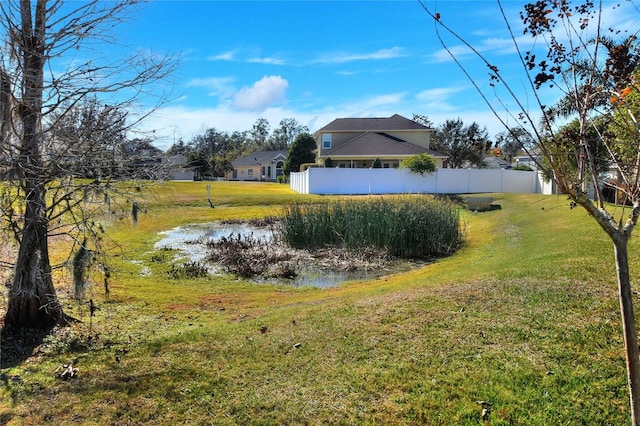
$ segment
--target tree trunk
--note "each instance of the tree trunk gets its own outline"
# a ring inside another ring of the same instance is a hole
[[[19,42],[22,55],[22,97],[18,102],[16,109],[22,128],[17,171],[25,197],[24,220],[14,278],[9,294],[9,301],[5,319],[5,326],[16,328],[30,328],[47,329],[64,319],[62,307],[58,301],[52,279],[48,248],[48,224],[46,200],[46,177],[43,176],[41,118],[42,111],[43,73],[45,58],[46,0],[37,0],[35,10],[35,26],[30,0],[20,0],[21,28],[12,35],[17,38],[14,42]]]
[[[619,292],[619,297],[626,353],[627,371],[630,401],[632,425],[636,426],[640,426],[640,358],[634,314],[628,260],[627,243],[628,239],[623,237],[618,239],[614,239],[614,245],[616,261]]]
[[[27,204],[26,212],[27,220],[22,236],[13,282],[9,292],[9,301],[5,319],[5,325],[17,329],[26,328],[47,329],[63,320],[64,316],[62,308],[58,301],[52,279],[48,253],[47,224],[46,218],[38,212],[35,199]],[[43,195],[41,189],[39,194],[33,196],[39,198]]]

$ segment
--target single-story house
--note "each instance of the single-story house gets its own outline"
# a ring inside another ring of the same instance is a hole
[[[515,166],[527,166],[534,170],[538,169],[538,165],[542,160],[542,154],[538,148],[535,148],[528,152],[524,152],[514,157]]]
[[[168,180],[194,180],[194,171],[185,167],[187,162],[187,156],[180,154],[169,156],[164,158],[164,172]]]
[[[326,166],[345,168],[371,168],[375,161],[379,160],[382,168],[397,168],[402,160],[418,154],[426,153],[433,156],[438,168],[445,168],[448,156],[430,149],[429,145],[433,129],[397,114],[387,118],[338,118],[314,133],[317,147],[317,161]]]
[[[511,165],[508,161],[490,154],[483,155],[483,161],[486,168],[493,169],[510,169]]]
[[[226,173],[226,180],[249,181],[275,181],[277,177],[283,175],[283,166],[288,154],[287,150],[281,150],[277,151],[257,151],[245,156],[240,157],[232,162],[233,170]]]

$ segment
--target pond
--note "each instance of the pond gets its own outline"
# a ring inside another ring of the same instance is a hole
[[[177,250],[179,258],[187,258],[192,261],[201,262],[205,262],[208,256],[206,242],[210,240],[216,241],[222,238],[231,235],[250,236],[267,241],[273,240],[273,231],[266,227],[262,227],[252,226],[245,223],[231,224],[217,223],[193,224],[177,227],[173,229],[160,232],[162,239],[154,245],[155,250],[166,249]]]
[[[291,278],[281,278],[257,275],[251,278],[253,282],[296,286],[310,286],[322,288],[336,286],[349,280],[373,279],[417,268],[426,264],[426,261],[412,261],[395,259],[377,260],[372,254],[371,259],[362,259],[368,257],[366,251],[359,253],[360,259],[345,259],[344,251],[329,249],[320,253],[310,253],[303,250],[296,250],[285,246],[279,242],[273,227],[267,226],[257,226],[246,223],[217,223],[195,224],[183,226],[159,233],[163,237],[153,246],[157,250],[171,249],[177,252],[172,262],[183,262],[187,260],[205,265],[211,274],[223,273],[225,269],[211,260],[212,242],[219,242],[223,240],[252,241],[270,249],[291,254],[291,260],[287,261],[287,267],[296,270]],[[340,256],[339,263],[328,258]]]

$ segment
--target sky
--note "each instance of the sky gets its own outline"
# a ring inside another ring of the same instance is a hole
[[[156,146],[164,149],[181,139],[186,141],[210,128],[227,132],[250,130],[257,119],[266,118],[274,130],[284,118],[292,118],[314,132],[339,117],[387,117],[398,113],[410,119],[414,114],[426,115],[436,127],[446,120],[461,118],[466,125],[475,122],[486,127],[492,136],[504,129],[464,74],[443,49],[436,35],[434,21],[417,1],[279,1],[151,0],[140,9],[133,21],[118,28],[119,46],[175,55],[180,63],[171,79],[172,89],[170,100],[142,124],[144,129],[153,131]],[[524,87],[522,71],[518,68],[502,17],[495,1],[424,0],[424,4],[441,15],[441,20],[452,27],[489,57],[499,59],[505,64],[501,71],[513,74],[513,87]],[[620,0],[611,13],[615,22],[639,29],[638,12],[631,3]],[[468,61],[456,40],[451,45],[453,52],[460,52],[463,65],[472,72],[482,89],[489,88],[488,71],[483,67]],[[518,15],[525,1],[507,0],[502,3],[516,35],[523,34]]]

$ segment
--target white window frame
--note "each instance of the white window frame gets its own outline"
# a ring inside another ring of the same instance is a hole
[[[331,149],[332,141],[332,136],[330,133],[326,133],[322,135],[322,148],[325,149]]]

